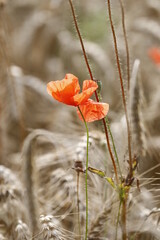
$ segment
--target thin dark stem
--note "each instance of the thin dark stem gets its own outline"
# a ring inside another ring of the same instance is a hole
[[[79,201],[79,172],[77,172],[77,203],[78,217],[78,225],[79,237],[80,240],[81,236],[80,238],[81,235],[81,231],[80,218],[80,214]]]
[[[80,31],[78,25],[74,9],[72,2],[72,0],[69,0],[69,1],[71,8],[72,13],[74,22],[77,32],[81,45],[83,53],[84,58],[90,75],[91,80],[94,80],[92,72],[90,67],[89,64],[87,57],[87,56],[83,42]],[[116,178],[118,184],[118,179],[117,168],[115,163],[114,156],[113,156],[110,144],[110,142],[108,134],[108,130],[106,124],[105,119],[102,120],[103,123],[106,137],[107,143],[108,148],[109,152],[112,162]],[[95,90],[95,93],[96,101],[99,102],[99,100],[97,92]]]
[[[80,42],[82,49],[85,60],[90,76],[91,80],[93,80],[93,77],[91,69],[89,65],[88,58],[87,60],[87,55],[85,49],[82,38],[78,25],[74,9],[72,2],[72,0],[69,0],[69,2],[70,4],[73,17],[75,26],[76,27],[76,31],[77,31]]]
[[[108,1],[108,10],[110,23],[113,36],[115,50],[117,66],[119,75],[121,88],[122,96],[123,103],[124,107],[125,114],[127,127],[128,141],[129,160],[130,172],[132,175],[132,160],[131,143],[131,137],[130,126],[127,107],[125,96],[125,93],[123,83],[121,69],[120,65],[118,49],[117,45],[117,41],[115,32],[114,27],[112,20],[111,7],[110,0],[106,0]]]
[[[119,169],[119,172],[122,180],[122,174],[119,161],[117,152],[116,147],[115,145],[113,136],[111,130],[109,122],[107,115],[104,119],[105,121],[105,123],[107,127],[108,132],[107,130],[107,136],[109,131],[110,139],[111,139],[114,152],[116,161]],[[101,92],[100,91],[96,91],[98,92],[98,97],[99,101],[103,101],[102,100]],[[113,166],[115,166],[114,161],[113,154],[112,156],[112,152],[111,150],[110,154]],[[118,184],[118,177],[116,173],[115,176],[116,174],[116,180]],[[109,151],[112,149],[110,148],[112,147],[108,146]],[[117,169],[115,169],[115,174],[117,171]],[[107,142],[108,144],[108,141]]]
[[[119,181],[118,180],[117,168],[115,162],[112,152],[110,144],[108,132],[105,120],[105,118],[103,118],[102,121],[104,125],[105,135],[106,135],[107,143],[108,148],[112,162],[115,174],[117,185]]]
[[[126,50],[127,66],[127,72],[128,88],[128,92],[130,88],[130,63],[129,48],[127,38],[125,23],[125,16],[124,9],[123,5],[122,0],[119,0],[122,14],[122,25],[124,37]]]
[[[86,166],[85,177],[85,181],[86,197],[86,229],[85,236],[85,240],[87,240],[88,232],[88,187],[87,183],[88,173],[88,157],[89,141],[89,133],[87,124],[83,115],[79,106],[78,105],[78,109],[81,115],[85,125],[87,136],[87,141],[86,156]]]
[[[119,161],[117,152],[113,137],[110,126],[109,121],[107,116],[106,115],[105,120],[107,124],[108,129],[110,136],[112,142],[115,155],[116,160],[118,167],[121,178],[122,180],[122,173]]]

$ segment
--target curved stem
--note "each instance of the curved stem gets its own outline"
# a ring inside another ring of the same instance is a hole
[[[85,125],[87,136],[87,141],[86,156],[86,168],[85,177],[85,181],[86,197],[86,229],[85,236],[85,240],[87,240],[88,232],[88,187],[87,183],[88,171],[88,156],[89,140],[89,133],[87,124],[83,115],[79,106],[78,105],[78,109],[81,115]]]

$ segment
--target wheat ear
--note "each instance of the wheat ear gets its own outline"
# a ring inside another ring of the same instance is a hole
[[[135,60],[133,67],[131,79],[130,98],[130,107],[132,119],[132,125],[135,141],[135,149],[138,156],[144,157],[146,154],[146,131],[145,126],[143,122],[142,111],[141,113],[142,103],[142,88],[140,82],[140,77],[138,74],[140,63],[139,59]]]
[[[110,218],[111,216],[112,206],[114,202],[113,199],[113,195],[104,205],[104,207],[102,211],[103,212],[100,212],[96,219],[91,224],[91,226],[89,230],[88,239],[98,239],[96,240],[100,239],[100,233],[104,231],[104,229],[105,225]]]

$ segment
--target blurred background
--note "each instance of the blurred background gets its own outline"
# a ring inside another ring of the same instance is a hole
[[[16,128],[23,128],[24,136],[27,128],[38,128],[40,127],[49,128],[49,124],[58,124],[57,117],[54,110],[58,104],[54,103],[53,111],[46,109],[52,100],[45,96],[44,98],[40,95],[46,95],[45,84],[52,80],[62,79],[66,73],[72,73],[77,76],[81,82],[89,77],[82,53],[79,41],[74,26],[70,8],[68,2],[61,0],[43,1],[39,0],[9,1],[1,0],[1,47],[1,75],[4,76],[7,72],[12,75],[11,80],[1,79],[1,84],[3,88],[1,95],[1,119],[3,119],[3,112],[5,104],[7,104],[8,110],[12,116],[8,117],[9,125],[7,126],[8,132],[10,124],[16,124],[14,128],[11,125],[10,131],[15,132],[13,137],[19,138],[22,130]],[[146,101],[145,110],[145,118],[148,123],[152,123],[148,125],[152,134],[157,135],[159,131],[158,123],[159,121],[158,113],[159,101],[159,74],[160,68],[153,62],[148,53],[150,48],[159,47],[160,37],[159,33],[160,7],[158,0],[144,0],[139,2],[131,1],[125,2],[125,18],[130,54],[130,70],[132,71],[133,63],[136,58],[140,59],[140,71],[142,86]],[[93,72],[94,78],[102,81],[102,90],[103,100],[110,104],[110,112],[109,117],[113,120],[118,119],[123,114],[120,88],[117,71],[111,31],[108,18],[107,4],[103,1],[98,2],[93,0],[88,1],[73,1],[76,11],[78,21]],[[112,1],[112,11],[118,43],[120,58],[124,81],[125,83],[127,76],[126,55],[121,17],[121,10],[118,1]],[[58,130],[63,131],[63,122]],[[1,132],[5,131],[2,123],[1,125]],[[64,111],[66,115],[68,110],[65,105]],[[10,136],[8,141],[14,140]]]
[[[21,172],[21,151],[24,141],[30,132],[35,129],[45,129],[55,134],[56,141],[68,148],[74,143],[78,143],[77,135],[82,135],[84,131],[83,125],[77,117],[74,107],[65,106],[54,101],[46,92],[46,83],[52,80],[62,80],[67,72],[77,76],[82,84],[83,79],[90,79],[84,60],[79,41],[74,25],[68,0],[0,0],[0,121],[0,164],[11,169],[18,177]],[[147,152],[147,157],[143,156],[143,160],[138,171],[143,172],[159,163],[160,133],[160,66],[150,56],[149,51],[153,48],[160,48],[160,0],[148,0],[136,1],[124,1],[125,19],[130,55],[130,71],[132,72],[134,61],[139,58],[140,64],[138,76],[141,94],[140,101],[140,113],[143,119],[145,146]],[[93,73],[95,79],[101,80],[103,101],[109,103],[110,110],[108,115],[114,135],[120,157],[122,163],[127,153],[126,140],[126,129],[124,121],[124,114],[121,97],[120,85],[118,76],[112,35],[109,21],[106,1],[87,0],[73,1],[76,12],[77,18]],[[124,84],[127,85],[127,74],[126,53],[122,25],[122,16],[119,1],[112,0],[112,13],[117,39]],[[101,134],[101,124],[93,123],[90,128],[97,131],[98,137],[94,135],[94,139],[100,138],[103,143],[103,130]],[[49,148],[47,144],[39,148],[38,153],[47,152]],[[135,152],[138,145],[134,144]],[[65,167],[73,165],[66,163]],[[72,138],[69,146],[68,139]]]

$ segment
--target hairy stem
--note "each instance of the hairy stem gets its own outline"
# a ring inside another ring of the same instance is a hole
[[[89,133],[87,124],[83,115],[79,106],[78,105],[78,109],[81,115],[85,125],[87,136],[87,141],[86,156],[86,168],[85,177],[85,181],[86,197],[86,229],[85,236],[85,240],[87,240],[88,232],[88,187],[87,183],[88,171],[88,156],[89,140]]]
[[[129,120],[127,107],[124,88],[122,77],[121,69],[120,65],[118,49],[116,36],[112,19],[111,8],[110,0],[107,0],[108,4],[108,10],[110,23],[113,37],[115,50],[117,66],[119,75],[120,82],[122,95],[123,104],[125,113],[127,127],[128,141],[129,160],[130,174],[132,174],[132,160],[131,143],[131,138],[130,125]]]
[[[127,65],[127,74],[128,88],[128,92],[130,88],[130,63],[129,48],[127,38],[125,23],[125,16],[124,9],[123,5],[122,0],[119,0],[122,14],[122,25],[124,38],[126,51]]]
[[[82,38],[78,25],[74,9],[72,2],[72,0],[69,0],[70,5],[73,17],[74,23],[76,28],[76,32],[77,31],[80,42],[82,49],[85,60],[90,76],[90,77],[93,81],[93,77],[91,69],[89,65],[88,58],[87,60],[87,55],[85,49]]]
[[[84,58],[90,75],[91,80],[94,80],[92,72],[88,61],[86,52],[83,41],[81,35],[78,25],[76,17],[74,8],[72,2],[72,0],[69,0],[70,5],[71,9],[74,22],[76,29],[80,42],[83,53]],[[117,168],[115,163],[114,156],[113,156],[110,144],[109,135],[108,137],[108,132],[105,119],[102,119],[102,120],[104,127],[106,138],[108,148],[109,152],[112,162],[117,183],[118,183],[118,179]],[[99,101],[99,100],[97,92],[95,90],[95,96],[98,103]]]

